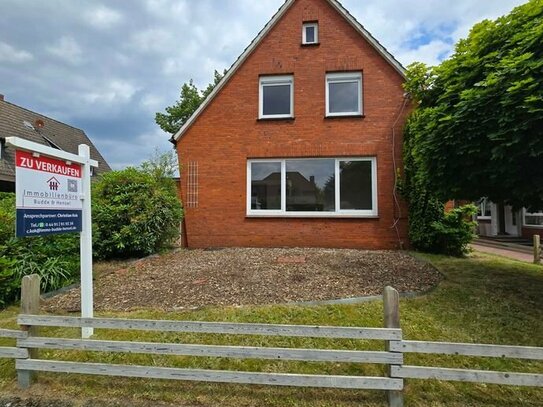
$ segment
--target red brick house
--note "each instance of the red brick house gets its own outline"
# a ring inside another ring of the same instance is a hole
[[[409,109],[409,103],[402,88],[404,70],[400,63],[335,0],[287,0],[234,64],[216,88],[174,137],[181,167],[181,195],[185,209],[184,240],[187,247],[267,246],[272,247],[296,246],[394,249],[406,244],[406,209],[395,194],[395,175],[401,166],[402,127]]]

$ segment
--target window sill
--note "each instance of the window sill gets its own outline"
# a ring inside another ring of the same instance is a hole
[[[543,225],[529,225],[523,224],[522,227],[530,229],[543,229]]]
[[[328,115],[323,118],[326,119],[337,119],[352,118],[356,118],[360,119],[365,118],[365,115],[363,114],[351,114],[349,115]]]
[[[257,118],[257,122],[276,121],[280,121],[293,122],[295,119],[295,117],[271,117],[267,118]]]
[[[316,43],[303,43],[302,42],[301,47],[316,47],[320,46],[320,43],[318,42]]]
[[[252,213],[250,214],[246,214],[246,218],[302,218],[325,219],[350,219],[348,218],[357,219],[379,219],[378,215],[349,214],[333,213],[335,214],[327,213],[300,213],[266,214],[258,214]]]

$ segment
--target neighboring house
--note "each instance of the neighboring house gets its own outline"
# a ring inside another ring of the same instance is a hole
[[[511,206],[496,204],[483,197],[477,204],[479,209],[477,216],[478,230],[478,235],[487,237],[500,236],[520,237],[530,239],[535,234],[543,235],[543,211],[531,211],[525,208],[518,210],[514,210]]]
[[[381,45],[336,0],[287,0],[234,64],[214,90],[174,137],[181,167],[180,189],[185,211],[184,244],[191,247],[262,246],[303,246],[393,249],[407,244],[406,206],[394,194],[396,174],[401,168],[402,128],[411,105],[402,88],[404,69],[385,48]]]
[[[94,175],[110,170],[110,167],[85,133],[81,130],[8,102],[4,100],[4,96],[0,94],[0,192],[11,192],[15,190],[15,153],[13,147],[5,145],[5,138],[14,136],[61,150],[77,154],[79,144],[89,144],[92,158],[98,161],[99,167],[93,171]]]

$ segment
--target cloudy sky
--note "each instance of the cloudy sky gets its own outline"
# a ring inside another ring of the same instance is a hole
[[[137,164],[150,156],[155,148],[165,151],[171,148],[167,134],[163,133],[154,122],[154,114],[178,99],[180,85],[192,78],[200,88],[212,80],[213,71],[228,68],[279,7],[284,0],[0,0],[0,92],[8,101],[84,129],[114,168]],[[466,36],[471,26],[484,18],[495,18],[508,12],[524,0],[342,0],[344,5],[404,66],[416,60],[435,65],[448,56],[457,40]]]

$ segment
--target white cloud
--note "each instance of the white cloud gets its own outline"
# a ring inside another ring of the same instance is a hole
[[[145,6],[148,12],[163,19],[167,19],[176,21],[182,25],[190,21],[191,11],[192,7],[197,6],[193,0],[145,0]]]
[[[131,38],[131,46],[139,51],[161,53],[170,53],[173,47],[174,39],[172,31],[168,31],[161,28],[154,28],[152,29],[148,29],[134,33]]]
[[[164,109],[166,106],[166,102],[164,97],[156,94],[148,93],[143,96],[140,101],[141,106],[151,113],[154,113]]]
[[[30,61],[34,59],[33,55],[29,52],[23,50],[19,50],[8,44],[0,41],[0,61],[4,62],[19,63],[26,62]]]
[[[394,56],[405,66],[415,61],[426,63],[428,65],[438,65],[442,60],[450,55],[452,51],[450,43],[439,40],[434,40],[429,43],[421,45],[416,48],[405,50],[401,50]]]
[[[65,36],[60,38],[60,39],[57,43],[46,48],[49,53],[60,58],[65,61],[72,64],[78,64],[82,62],[83,58],[83,53],[81,48],[75,39],[71,37]]]
[[[83,14],[85,21],[96,28],[101,29],[106,29],[110,28],[120,22],[123,18],[122,14],[116,10],[101,5],[97,7],[89,10],[88,10]]]
[[[138,90],[138,88],[129,82],[123,80],[115,79],[105,84],[101,89],[95,88],[90,92],[83,95],[83,99],[89,103],[93,104],[95,103],[106,104],[126,103],[132,99],[132,98]]]

